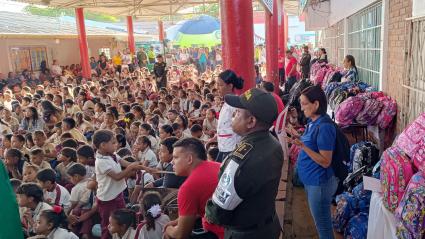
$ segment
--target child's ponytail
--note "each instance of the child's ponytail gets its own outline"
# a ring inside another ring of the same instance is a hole
[[[155,192],[150,192],[152,193],[146,193],[144,197],[143,196],[143,200],[142,204],[147,228],[148,231],[152,229],[155,230],[155,220],[160,217],[162,213],[161,206],[161,198],[159,194]]]

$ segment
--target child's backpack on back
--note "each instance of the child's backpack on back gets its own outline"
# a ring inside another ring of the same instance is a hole
[[[402,200],[396,210],[395,214],[397,226],[397,237],[399,238],[408,239],[425,238],[425,178],[423,172],[419,172],[412,176]]]
[[[410,179],[414,173],[414,168],[407,155],[403,152],[396,146],[388,148],[382,155],[381,172],[381,182],[383,193],[383,203],[386,208],[392,212],[394,212],[403,196],[406,189],[408,183]]]

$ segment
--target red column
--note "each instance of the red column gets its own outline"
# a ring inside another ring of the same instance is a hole
[[[231,69],[244,79],[244,86],[242,92],[254,87],[255,83],[254,54],[254,41],[253,18],[253,14],[252,1],[242,0],[220,0],[221,25],[222,39],[222,52],[224,69]]]
[[[128,46],[131,53],[131,54],[135,54],[135,44],[134,35],[133,20],[132,16],[127,16],[127,22],[128,40]]]
[[[79,45],[80,53],[80,65],[81,63],[83,77],[87,79],[90,78],[91,74],[91,70],[89,62],[88,46],[86,33],[85,28],[84,15],[83,8],[76,8],[75,11],[77,28]]]
[[[162,42],[164,41],[164,33],[163,22],[159,20],[158,22],[159,36],[159,41]]]
[[[267,76],[266,80],[274,83],[277,88],[279,84],[278,69],[278,13],[277,0],[273,0],[273,14],[271,14],[266,10],[266,39],[266,70]]]

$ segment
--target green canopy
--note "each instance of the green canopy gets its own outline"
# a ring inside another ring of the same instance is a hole
[[[0,161],[0,192],[1,198],[0,215],[0,239],[23,239],[23,231],[21,223],[20,218],[16,196],[12,189],[9,177],[3,162]]]
[[[222,44],[221,43],[221,34],[220,29],[216,31],[208,34],[186,34],[179,32],[176,37],[174,41],[172,41],[173,45],[178,45],[181,47],[188,47],[195,46],[210,47],[218,45]]]

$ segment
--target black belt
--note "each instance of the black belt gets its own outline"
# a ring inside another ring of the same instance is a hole
[[[266,219],[259,223],[249,226],[233,226],[229,227],[230,230],[239,231],[246,231],[255,230],[259,228],[263,227],[271,223],[275,220],[276,214],[271,215],[273,216],[266,217]]]

